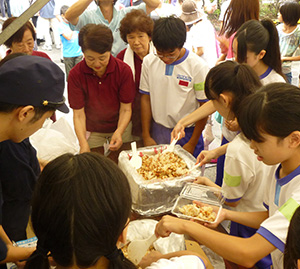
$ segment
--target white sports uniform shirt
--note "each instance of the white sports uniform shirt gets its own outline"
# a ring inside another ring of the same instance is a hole
[[[276,82],[286,82],[284,78],[274,70],[273,69],[269,67],[266,72],[259,77],[262,84],[265,85]]]
[[[222,188],[225,192],[225,197],[227,202],[235,202],[240,200],[240,202],[235,209],[239,211],[253,212],[258,211],[264,211],[266,210],[263,204],[264,190],[266,179],[266,177],[270,175],[271,171],[275,171],[275,166],[268,166],[257,160],[257,157],[254,152],[250,147],[249,142],[240,132],[228,146],[226,154],[224,169],[224,175]]]
[[[283,268],[283,253],[285,245],[287,233],[291,218],[297,208],[300,204],[300,166],[287,176],[279,179],[279,173],[281,166],[280,164],[279,167],[267,178],[266,189],[264,199],[264,205],[269,211],[269,218],[263,222],[257,232],[277,248],[276,250],[271,253],[273,265],[274,269]]]
[[[143,60],[140,83],[140,92],[143,94],[149,94],[151,104],[152,116],[155,122],[169,128],[174,128],[176,124],[180,119],[194,111],[199,107],[199,101],[202,102],[207,101],[204,91],[204,84],[205,78],[209,70],[209,68],[205,61],[195,54],[186,50],[186,51],[183,57],[170,65],[166,65],[163,61],[153,54],[148,54]]]
[[[145,268],[147,269],[157,269],[161,268],[166,269],[204,269],[206,268],[202,260],[197,256],[189,255],[185,255],[187,256],[176,257],[169,259],[161,259],[156,262],[153,263],[149,266]]]

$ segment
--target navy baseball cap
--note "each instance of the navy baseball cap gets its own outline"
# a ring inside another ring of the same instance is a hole
[[[60,68],[60,67],[50,60],[39,56],[23,55],[25,56],[20,56],[7,61],[0,68],[0,102],[5,103],[23,106],[31,105],[37,107],[50,107],[65,113],[69,113],[69,110],[65,103],[65,99],[63,95],[64,92],[65,82],[64,72]]]

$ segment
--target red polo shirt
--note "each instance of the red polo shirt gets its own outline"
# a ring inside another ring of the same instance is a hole
[[[86,122],[86,127],[87,131],[94,132],[108,133],[116,131],[119,115],[120,103],[131,103],[134,101],[135,93],[135,84],[134,84],[132,72],[129,66],[120,60],[111,56],[105,73],[100,79],[92,69],[87,66],[85,60],[83,60],[79,63],[70,71],[68,79],[68,96],[70,107],[73,109],[78,109],[85,108]]]

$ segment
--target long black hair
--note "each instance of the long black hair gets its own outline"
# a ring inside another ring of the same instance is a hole
[[[240,110],[237,118],[242,131],[249,140],[253,140],[257,142],[264,142],[263,138],[260,132],[264,132],[270,135],[280,138],[285,138],[294,131],[300,131],[300,90],[298,87],[285,83],[271,83],[261,88],[254,94],[244,99],[240,106]]]
[[[284,257],[284,269],[297,269],[297,262],[300,258],[300,207],[298,207],[294,213],[289,226],[287,238],[285,246]]]
[[[46,254],[50,253],[56,263],[65,267],[76,265],[81,268],[85,268],[95,265],[103,255],[109,259],[109,268],[137,268],[116,249],[117,241],[127,223],[131,210],[131,194],[129,185],[126,177],[120,169],[110,160],[96,153],[84,153],[79,155],[65,154],[50,162],[44,169],[37,183],[32,202],[32,223],[34,231],[38,239],[37,249],[27,262],[25,268],[36,269],[50,268]]]
[[[234,97],[232,101],[231,110],[235,116],[237,116],[239,108],[241,102],[244,98],[252,93],[257,89],[262,86],[258,76],[251,67],[246,64],[240,64],[236,62],[232,61],[226,61],[212,68],[208,73],[206,77],[205,84],[205,93],[208,99],[213,100],[218,98],[220,94],[224,92],[228,92],[232,93]]]
[[[284,77],[282,72],[280,51],[279,44],[279,38],[277,30],[273,22],[269,19],[264,19],[260,21],[255,20],[251,20],[246,22],[240,27],[235,36],[238,43],[237,54],[237,61],[240,63],[245,63],[247,58],[247,51],[253,52],[257,55],[263,50],[267,51],[262,59],[265,64],[275,70],[276,72]]]

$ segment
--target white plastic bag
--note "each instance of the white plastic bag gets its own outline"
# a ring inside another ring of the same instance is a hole
[[[130,222],[128,227],[127,236],[127,240],[128,242],[132,241],[136,239],[146,239],[154,233],[156,225],[158,221],[150,219],[144,219],[140,220],[135,220]],[[184,235],[176,234],[171,232],[170,236],[164,238],[160,238],[155,241],[153,245],[155,249],[163,254],[165,254],[177,251],[185,250],[185,246]]]
[[[74,154],[79,153],[80,147],[76,136],[72,128],[65,118],[61,116],[54,124],[51,119],[46,120],[42,128],[35,133],[30,137],[30,141],[32,145],[37,151],[37,155],[40,160],[50,161],[61,155],[65,153],[72,153]]]

